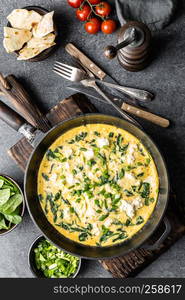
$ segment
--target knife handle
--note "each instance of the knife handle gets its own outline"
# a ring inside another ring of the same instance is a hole
[[[162,127],[168,127],[170,123],[169,120],[168,120],[157,115],[139,108],[128,104],[127,103],[123,103],[121,107],[122,110],[127,111],[127,112],[135,115],[158,125]]]
[[[6,96],[13,105],[18,112],[31,124],[35,127],[40,129],[45,132],[49,130],[51,126],[50,125],[48,120],[47,119],[41,112],[27,92],[20,83],[14,75],[8,75],[5,79],[1,73],[0,74],[0,89],[2,93],[3,91],[4,96]]]
[[[9,126],[13,129],[17,131],[19,131],[19,129],[25,122],[25,121],[18,113],[11,109],[11,108],[1,101],[0,102],[0,119],[3,121]]]
[[[68,43],[65,47],[66,52],[81,62],[81,64],[85,66],[87,68],[95,75],[100,79],[103,80],[106,75],[107,74],[103,71],[92,61],[84,54],[71,43]]]

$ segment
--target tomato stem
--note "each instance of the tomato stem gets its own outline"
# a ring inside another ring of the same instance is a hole
[[[97,14],[95,10],[94,11],[94,7],[97,5],[92,5],[88,0],[84,0],[84,1],[81,5],[81,6],[86,2],[87,2],[91,9],[91,11],[89,15],[88,17],[89,19],[89,16],[90,16],[92,12],[97,16],[103,20],[104,20],[104,18]]]

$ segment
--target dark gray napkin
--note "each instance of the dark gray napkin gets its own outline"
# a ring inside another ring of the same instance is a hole
[[[118,18],[121,24],[122,25],[126,23],[128,21],[140,21],[146,24],[152,31],[161,29],[169,23],[174,13],[176,7],[177,1],[178,0],[115,0],[116,2],[116,10]]]

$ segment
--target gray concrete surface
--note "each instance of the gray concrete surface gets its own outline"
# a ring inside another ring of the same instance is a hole
[[[163,152],[168,164],[173,187],[176,192],[179,203],[183,203],[185,196],[185,126],[185,108],[184,104],[185,98],[185,26],[184,9],[180,10],[173,23],[162,31],[154,34],[154,42],[153,46],[154,58],[150,66],[142,72],[132,73],[124,71],[118,64],[117,60],[109,62],[102,56],[102,50],[105,46],[116,42],[116,34],[109,36],[105,36],[101,33],[95,36],[90,36],[84,32],[82,24],[75,19],[73,9],[69,7],[64,0],[39,0],[35,1],[13,0],[0,0],[0,32],[6,24],[6,16],[15,8],[36,4],[56,11],[61,35],[61,46],[50,58],[42,62],[34,63],[16,61],[15,57],[6,53],[2,46],[2,33],[0,37],[0,71],[6,74],[12,73],[23,79],[33,96],[34,99],[45,111],[67,95],[67,91],[65,88],[68,83],[51,72],[52,66],[56,59],[70,63],[70,57],[65,53],[64,46],[67,42],[73,42],[91,56],[101,66],[121,83],[130,86],[148,89],[156,94],[156,99],[148,106],[152,112],[158,113],[170,119],[173,123],[169,129],[163,129],[146,122],[142,122],[145,129],[153,138]],[[41,233],[34,225],[26,212],[23,223],[13,232],[0,238],[0,277],[32,277],[27,262],[27,255],[30,243]],[[185,236],[156,261],[143,271],[137,277],[185,277]],[[11,175],[21,183],[23,182],[23,174],[7,154],[7,149],[21,137],[0,121],[0,172]],[[112,277],[96,261],[85,261],[80,276],[85,277]],[[94,101],[98,111],[115,114],[109,106],[104,107]],[[2,98],[4,102],[8,100]]]

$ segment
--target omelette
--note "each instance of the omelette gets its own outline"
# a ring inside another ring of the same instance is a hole
[[[153,159],[141,141],[127,131],[111,125],[103,124],[86,124],[69,130],[59,137],[50,147],[45,154],[40,165],[37,181],[38,196],[38,200],[47,219],[55,229],[67,238],[76,242],[89,246],[101,247],[110,246],[123,242],[130,238],[141,230],[150,217],[155,207],[158,197],[159,183],[159,179],[156,167]]]

